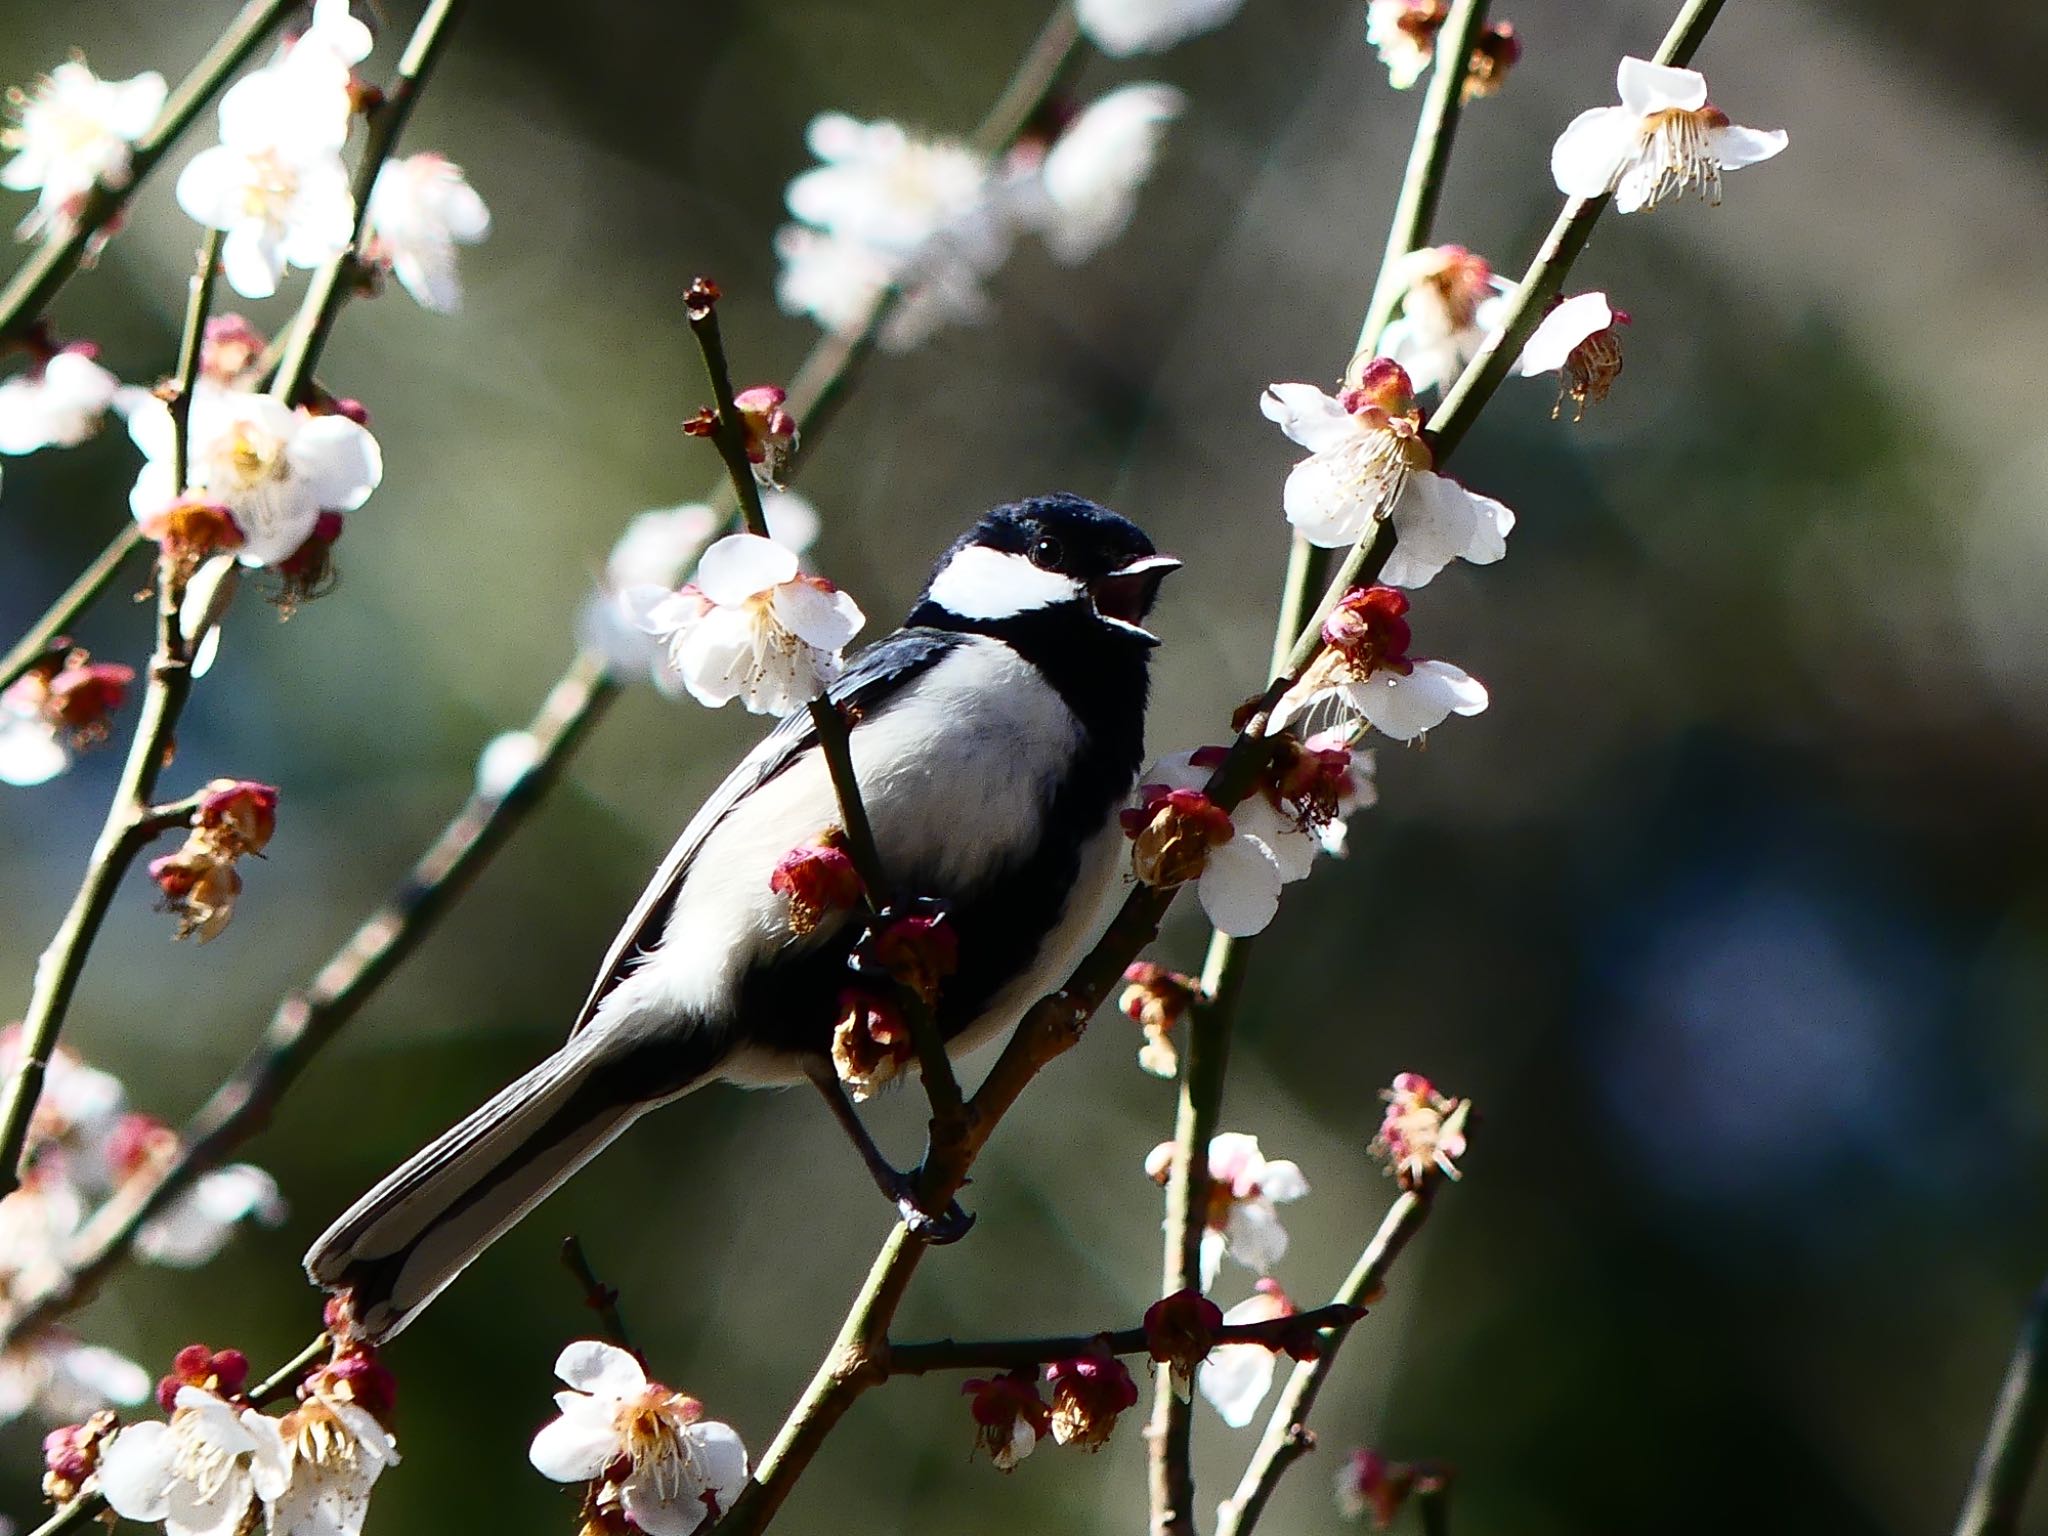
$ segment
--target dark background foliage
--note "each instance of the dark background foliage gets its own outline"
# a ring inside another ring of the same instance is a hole
[[[1339,1277],[1390,1194],[1363,1154],[1386,1078],[1420,1068],[1482,1106],[1470,1166],[1347,1355],[1271,1528],[1333,1528],[1327,1481],[1350,1443],[1454,1464],[1461,1533],[1924,1532],[1951,1518],[2021,1307],[2043,1264],[2048,918],[2040,385],[2048,237],[2033,10],[1733,3],[1699,58],[1736,120],[1792,130],[1783,160],[1730,178],[1727,207],[1607,221],[1577,276],[1634,312],[1625,378],[1582,428],[1553,423],[1540,385],[1510,386],[1460,456],[1459,473],[1522,513],[1504,566],[1450,571],[1416,600],[1417,651],[1456,658],[1493,686],[1493,709],[1380,759],[1384,801],[1260,943],[1225,1118],[1310,1174],[1283,1280],[1312,1299]],[[330,951],[463,794],[480,743],[528,714],[571,647],[574,610],[626,515],[698,494],[716,466],[675,428],[704,394],[676,300],[691,273],[716,273],[742,374],[785,373],[813,333],[773,308],[770,237],[809,115],[828,107],[964,131],[1039,20],[1038,3],[500,4],[473,7],[410,135],[466,164],[498,220],[456,320],[420,314],[398,293],[346,313],[322,372],[373,410],[389,474],[342,544],[340,589],[282,627],[249,602],[188,721],[173,787],[222,771],[283,785],[283,829],[219,944],[174,948],[136,880],[104,936],[66,1038],[174,1120],[240,1055],[280,992]],[[1027,249],[996,282],[1000,318],[877,368],[805,477],[828,523],[819,558],[886,627],[941,544],[987,503],[1057,486],[1109,500],[1190,561],[1168,600],[1152,738],[1164,750],[1212,737],[1263,666],[1289,448],[1254,409],[1267,380],[1332,376],[1357,325],[1416,103],[1387,89],[1355,4],[1252,0],[1232,27],[1158,58],[1088,67],[1084,87],[1166,78],[1190,104],[1130,235],[1074,273]],[[565,1531],[574,1503],[524,1465],[559,1344],[589,1328],[554,1248],[580,1231],[661,1372],[763,1447],[835,1328],[886,1216],[810,1098],[714,1090],[649,1121],[486,1259],[395,1348],[405,1465],[378,1490],[372,1531]],[[295,1215],[199,1274],[128,1273],[81,1318],[84,1331],[156,1365],[193,1337],[281,1359],[316,1323],[295,1255],[342,1202],[556,1039],[646,869],[759,726],[636,693],[621,703],[562,790],[250,1149],[287,1187]],[[1134,1068],[1135,1032],[1112,1015],[1039,1085],[976,1172],[974,1237],[925,1267],[903,1322],[909,1334],[1062,1330],[1131,1320],[1156,1293],[1158,1199],[1139,1163],[1170,1122],[1171,1090]],[[1142,1495],[1136,1425],[1093,1461],[1046,1450],[1007,1480],[968,1460],[968,1419],[945,1380],[899,1383],[861,1403],[788,1509],[789,1532],[1134,1529]],[[1470,112],[1438,231],[1518,268],[1551,214],[1546,146],[1572,111],[1608,100],[1615,57],[1652,48],[1668,17],[1642,0],[1528,0],[1506,7],[1529,51],[1507,94]],[[14,633],[120,521],[134,455],[114,431],[76,452],[9,461],[0,513],[0,631]],[[193,236],[163,175],[58,317],[130,378],[166,369]],[[85,852],[116,764],[104,754],[61,782],[0,799],[0,975],[17,998]],[[0,76],[23,81],[77,44],[103,73],[183,69],[229,5],[6,5]],[[1206,1500],[1226,1490],[1250,1444],[1204,1414],[1198,1463]],[[0,1436],[9,1510],[30,1513],[38,1427]],[[110,657],[140,652],[142,615],[112,601],[83,630]],[[895,1147],[914,1144],[917,1099],[899,1094],[877,1116]],[[1191,963],[1201,934],[1183,910],[1160,952]]]

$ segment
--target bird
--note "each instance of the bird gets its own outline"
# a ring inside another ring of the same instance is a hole
[[[1080,496],[1057,492],[995,507],[943,551],[902,626],[851,657],[825,695],[848,722],[848,750],[888,887],[940,907],[958,942],[958,959],[932,1010],[951,1057],[989,1041],[1064,979],[1106,925],[1122,859],[1119,819],[1142,765],[1153,634],[1144,627],[1164,577],[1181,566],[1129,520]],[[750,1086],[816,1083],[886,1194],[935,1241],[959,1235],[964,1213],[918,1210],[908,1176],[895,1172],[867,1137],[829,1061],[837,1007],[864,924],[858,913],[834,912],[800,935],[770,877],[785,853],[831,835],[842,816],[812,718],[790,714],[743,759],[691,819],[618,931],[565,1044],[376,1184],[315,1241],[304,1262],[312,1282],[346,1298],[350,1332],[371,1343],[394,1337],[475,1258],[643,1114],[718,1079]]]

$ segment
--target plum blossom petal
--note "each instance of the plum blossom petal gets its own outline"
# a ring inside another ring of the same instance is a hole
[[[69,348],[56,353],[40,366],[0,382],[0,454],[24,455],[46,447],[71,447],[83,442],[97,431],[107,411],[120,403],[132,403],[147,393],[129,394],[114,375],[96,362],[90,348]]]
[[[456,245],[480,243],[490,231],[489,208],[467,180],[461,167],[439,154],[423,153],[385,164],[372,190],[367,211],[367,259],[386,267],[421,306],[441,314],[459,310],[463,292],[456,260]]]
[[[756,534],[735,534],[712,543],[699,562],[695,583],[712,603],[731,607],[792,580],[798,573],[800,562],[795,552]]]
[[[1281,869],[1272,851],[1259,840],[1240,835],[1211,849],[1202,873],[1197,882],[1197,893],[1204,913],[1219,931],[1239,938],[1262,932],[1277,913],[1283,882]]]
[[[571,1483],[593,1479],[618,1455],[618,1437],[609,1412],[589,1398],[568,1392],[556,1394],[561,1415],[537,1432],[528,1452],[531,1464],[543,1475],[555,1481]]]
[[[284,1221],[287,1210],[274,1178],[262,1169],[246,1164],[233,1164],[201,1176],[185,1194],[138,1232],[134,1247],[146,1260],[174,1267],[194,1267],[205,1264],[219,1253],[237,1226],[249,1220],[271,1228]]]
[[[1517,376],[1530,377],[1561,369],[1572,351],[1589,337],[1613,324],[1615,315],[1604,292],[1587,292],[1565,299],[1548,312],[1530,335],[1516,366]]]
[[[1242,8],[1243,0],[1077,0],[1075,11],[1083,32],[1104,54],[1118,58],[1167,49],[1184,40],[1224,25]]]
[[[1489,701],[1484,685],[1453,664],[1439,660],[1416,660],[1412,672],[1378,671],[1366,679],[1345,685],[1345,699],[1378,730],[1397,740],[1409,741],[1437,726],[1449,715],[1471,716],[1484,711]]]
[[[1695,112],[1707,105],[1708,91],[1704,75],[1687,68],[1663,65],[1632,56],[1624,56],[1617,69],[1617,93],[1623,106],[1641,118],[1662,111]]]
[[[1056,259],[1069,265],[1081,263],[1115,239],[1127,228],[1134,213],[1138,191],[1150,175],[1166,128],[1180,115],[1186,98],[1169,85],[1147,82],[1123,86],[1092,103],[1063,132],[1046,155],[1038,177],[1043,196],[1041,232]]]
[[[1315,386],[1303,383],[1274,383],[1262,394],[1260,402],[1262,414],[1279,426],[1288,438],[1315,454],[1333,449],[1350,440],[1357,431],[1350,415],[1340,401]]]
[[[571,1343],[560,1352],[555,1365],[555,1374],[573,1390],[599,1398],[624,1398],[644,1390],[647,1385],[645,1370],[630,1352],[608,1343],[586,1340]]]
[[[1455,558],[1479,565],[1497,562],[1506,554],[1506,539],[1515,522],[1515,514],[1500,502],[1468,491],[1447,477],[1420,470],[1409,475],[1389,517],[1399,538],[1380,575],[1386,584],[1411,589],[1423,587]]]
[[[1197,1370],[1194,1385],[1232,1429],[1249,1426],[1271,1387],[1276,1367],[1276,1352],[1258,1344],[1222,1344],[1213,1349]],[[1294,1306],[1272,1280],[1260,1280],[1258,1292],[1224,1312],[1222,1322],[1227,1326],[1264,1322],[1293,1314]]]

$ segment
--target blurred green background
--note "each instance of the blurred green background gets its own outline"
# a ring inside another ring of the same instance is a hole
[[[1380,759],[1383,802],[1260,943],[1224,1119],[1309,1173],[1282,1279],[1306,1301],[1338,1280],[1391,1194],[1365,1153],[1385,1080],[1417,1068],[1481,1106],[1469,1169],[1354,1340],[1267,1528],[1333,1529],[1329,1480],[1350,1444],[1453,1464],[1459,1533],[1926,1532],[1951,1520],[2023,1304],[2048,1259],[2048,852],[2043,360],[2048,327],[2039,11],[1786,1],[1729,5],[1699,61],[1737,121],[1792,131],[1786,156],[1729,179],[1727,206],[1607,220],[1574,279],[1633,311],[1626,375],[1581,428],[1551,422],[1544,385],[1507,387],[1456,466],[1522,514],[1504,566],[1449,571],[1416,600],[1416,644],[1486,678],[1494,707]],[[740,374],[785,376],[814,333],[773,306],[771,237],[808,117],[827,107],[964,132],[1041,20],[1041,0],[697,5],[474,5],[406,141],[461,161],[496,215],[459,318],[425,315],[397,290],[345,313],[321,373],[372,409],[388,476],[340,546],[341,586],[283,627],[251,601],[188,718],[172,789],[224,772],[282,785],[282,830],[220,943],[177,947],[135,878],[102,937],[66,1039],[179,1121],[443,822],[484,740],[527,716],[570,652],[575,610],[628,515],[700,494],[716,465],[675,427],[705,395],[677,301],[690,274],[715,273]],[[1354,2],[1252,0],[1234,25],[1159,57],[1087,66],[1083,93],[1146,77],[1179,84],[1190,102],[1128,237],[1072,273],[1027,242],[995,284],[999,317],[876,367],[804,476],[827,521],[818,559],[887,629],[939,546],[988,503],[1056,487],[1106,499],[1190,562],[1167,594],[1152,738],[1161,751],[1202,741],[1259,680],[1285,543],[1278,489],[1294,452],[1255,410],[1266,381],[1335,375],[1367,293],[1418,99],[1389,91]],[[525,1465],[559,1345],[589,1328],[555,1246],[580,1232],[657,1367],[761,1448],[812,1371],[887,1221],[812,1097],[715,1090],[652,1118],[495,1250],[394,1348],[405,1464],[377,1490],[371,1531],[564,1532],[575,1502]],[[274,1363],[317,1326],[296,1255],[346,1200],[557,1039],[648,868],[760,725],[636,692],[619,704],[562,789],[248,1149],[285,1184],[295,1215],[198,1274],[128,1271],[81,1317],[83,1331],[158,1368],[194,1337]],[[1170,1124],[1172,1089],[1135,1069],[1136,1031],[1112,1014],[1038,1085],[976,1171],[974,1236],[924,1266],[902,1321],[906,1336],[1066,1330],[1131,1321],[1156,1294],[1159,1198],[1139,1165]],[[1006,1480],[975,1461],[951,1381],[900,1382],[863,1400],[799,1489],[780,1528],[800,1533],[1139,1529],[1143,1446],[1134,1421],[1093,1461],[1046,1449]],[[1546,149],[1573,111],[1610,100],[1615,57],[1653,49],[1669,15],[1643,0],[1516,0],[1527,55],[1504,96],[1469,111],[1438,229],[1518,270],[1554,211]],[[14,635],[121,522],[135,455],[117,428],[83,449],[9,461],[0,513],[0,634]],[[194,230],[169,200],[175,159],[56,317],[130,379],[167,370]],[[83,859],[117,763],[104,752],[58,783],[0,796],[0,981],[17,999]],[[226,0],[6,3],[0,78],[24,82],[76,44],[103,74],[184,70],[231,11]],[[32,1521],[39,1425],[0,1434],[0,1507]],[[1203,1506],[1228,1490],[1252,1442],[1201,1411]],[[80,628],[97,652],[138,660],[143,615],[117,599]],[[899,1093],[874,1116],[891,1147],[914,1148],[918,1098]],[[1192,965],[1202,937],[1187,908],[1159,952]],[[413,8],[396,6],[375,63],[387,66]]]

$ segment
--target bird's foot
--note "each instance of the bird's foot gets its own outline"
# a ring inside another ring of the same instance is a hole
[[[975,1223],[976,1217],[961,1206],[957,1200],[951,1200],[942,1212],[929,1211],[920,1197],[917,1175],[913,1174],[898,1174],[899,1185],[895,1191],[895,1204],[902,1220],[913,1236],[932,1246],[944,1246],[958,1241],[965,1236]]]

